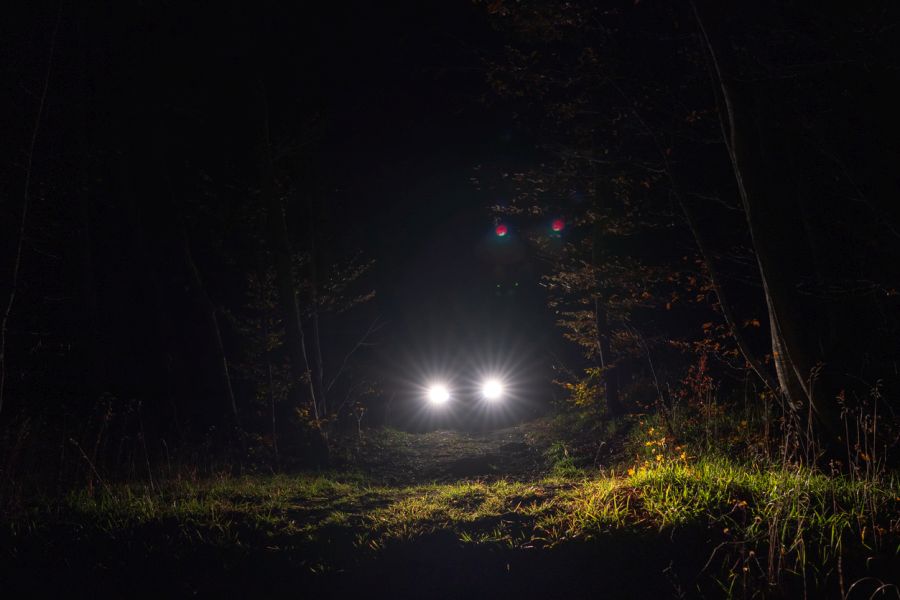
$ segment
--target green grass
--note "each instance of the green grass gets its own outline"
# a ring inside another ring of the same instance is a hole
[[[780,574],[827,566],[843,554],[897,553],[900,483],[894,475],[878,481],[853,481],[804,469],[764,468],[711,459],[690,464],[678,459],[626,472],[591,476],[563,474],[531,482],[473,481],[400,487],[371,486],[363,477],[344,475],[316,475],[219,478],[203,481],[172,481],[152,489],[144,485],[113,485],[93,495],[74,492],[59,502],[38,504],[8,523],[11,542],[33,533],[140,540],[148,529],[167,532],[147,544],[241,548],[252,551],[302,548],[313,557],[318,545],[328,540],[331,549],[309,563],[311,569],[328,567],[328,558],[348,553],[371,553],[437,532],[450,533],[463,544],[494,544],[507,548],[552,548],[563,542],[595,540],[611,532],[663,532],[685,528],[703,529],[721,543],[711,557],[725,586],[749,575],[767,580]]]

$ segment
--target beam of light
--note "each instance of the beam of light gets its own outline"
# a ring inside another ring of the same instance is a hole
[[[427,393],[427,397],[430,403],[434,405],[444,405],[450,398],[450,393],[445,384],[436,383],[429,386]]]
[[[507,225],[501,223],[495,226],[495,234],[499,237],[503,237],[507,235],[508,229]]]
[[[504,395],[504,387],[502,382],[495,378],[486,379],[482,384],[482,396],[487,400],[492,400],[490,401],[499,400]]]

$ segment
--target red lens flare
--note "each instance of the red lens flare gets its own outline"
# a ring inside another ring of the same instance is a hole
[[[504,224],[500,223],[502,224],[498,224],[495,228],[495,234],[499,237],[503,237],[507,235],[508,231],[508,227]]]
[[[565,221],[561,218],[557,218],[552,221],[551,226],[552,231],[557,232],[561,232],[565,227]]]

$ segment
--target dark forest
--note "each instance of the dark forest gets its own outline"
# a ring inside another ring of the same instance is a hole
[[[900,7],[886,0],[859,3],[482,0],[316,3],[59,1],[22,4],[2,24],[2,157],[0,175],[0,585],[5,597],[201,597],[880,598],[900,597],[900,153]]]

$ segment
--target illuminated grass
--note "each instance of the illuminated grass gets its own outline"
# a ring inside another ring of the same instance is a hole
[[[897,515],[900,485],[896,476],[874,483],[829,477],[804,469],[789,470],[746,467],[719,460],[709,460],[690,465],[678,462],[638,470],[635,474],[569,479],[554,477],[527,483],[502,480],[488,483],[476,481],[403,487],[370,486],[364,479],[351,477],[291,476],[224,478],[201,482],[174,481],[152,490],[147,486],[123,485],[110,487],[92,497],[82,493],[70,494],[61,505],[33,508],[28,519],[15,521],[17,525],[61,512],[109,530],[172,519],[180,522],[224,526],[234,523],[310,531],[329,525],[359,526],[400,539],[440,529],[459,528],[488,519],[514,516],[519,523],[528,522],[541,538],[551,541],[589,536],[605,529],[627,527],[663,528],[719,521],[753,530],[756,517],[805,527],[807,531],[860,529]]]
[[[399,487],[373,486],[362,477],[313,475],[222,478],[205,481],[173,481],[160,486],[113,485],[94,495],[72,494],[60,504],[37,506],[8,525],[7,533],[13,541],[32,532],[47,538],[130,540],[151,552],[161,548],[176,555],[201,547],[227,548],[247,553],[288,551],[312,572],[348,567],[350,563],[434,534],[448,536],[461,545],[495,545],[504,549],[553,548],[563,543],[582,542],[602,543],[609,535],[641,537],[663,535],[665,540],[678,531],[701,531],[711,546],[693,549],[713,562],[721,585],[730,590],[741,576],[771,580],[771,563],[795,573],[832,564],[838,556],[897,552],[900,531],[900,483],[894,475],[877,481],[857,481],[825,476],[807,469],[786,469],[745,466],[722,460],[702,460],[692,464],[679,459],[617,474],[572,478],[558,476],[527,482],[501,481],[468,481]]]

